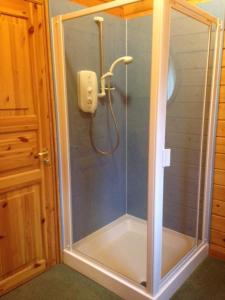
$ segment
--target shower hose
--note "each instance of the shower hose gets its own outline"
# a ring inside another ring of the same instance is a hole
[[[93,136],[93,122],[95,115],[96,114],[92,114],[91,116],[90,125],[90,138],[92,146],[96,152],[102,155],[107,156],[111,155],[116,151],[118,147],[120,142],[120,138],[118,125],[115,114],[113,109],[112,102],[111,87],[110,80],[107,85],[107,93],[108,103],[110,111],[112,117],[115,130],[116,134],[116,142],[112,149],[113,150],[107,151],[103,150],[96,146]]]

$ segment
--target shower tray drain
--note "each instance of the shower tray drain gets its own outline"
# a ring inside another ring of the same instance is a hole
[[[140,284],[145,287],[147,286],[147,282],[146,281],[142,281]]]

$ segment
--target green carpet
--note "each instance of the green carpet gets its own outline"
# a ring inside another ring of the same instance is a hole
[[[123,300],[106,289],[68,267],[64,265],[59,265],[11,292],[6,295],[1,297],[1,300],[82,300]],[[172,298],[172,300],[221,300],[225,299],[225,262],[220,261],[212,258],[207,258],[197,269]]]
[[[191,276],[185,283],[176,293],[172,298],[172,300],[225,300],[225,262],[223,262],[213,258],[207,258],[195,271]]]
[[[41,275],[29,282],[9,293],[1,297],[0,296],[1,300],[48,300],[46,299],[55,300],[122,300],[122,299],[101,286],[77,272],[66,266],[61,264],[56,266],[49,271]]]

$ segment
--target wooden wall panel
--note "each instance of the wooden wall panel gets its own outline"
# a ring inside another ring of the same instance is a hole
[[[225,68],[223,67],[222,66],[221,79],[221,85],[225,85]]]
[[[222,185],[218,185],[214,184],[213,197],[213,199],[222,200],[224,200],[225,198],[225,184],[224,186]]]
[[[120,7],[113,9],[107,11],[107,13],[126,19],[130,18],[134,18],[140,16],[152,14],[153,8],[153,0],[142,0],[142,2],[138,3],[131,4]],[[112,0],[71,0],[71,1],[88,7],[89,6],[93,6],[101,4],[106,2],[110,2]]]
[[[225,86],[221,85],[220,88],[220,103],[224,103],[225,101]]]
[[[211,242],[215,245],[219,245],[217,246],[224,247],[225,249],[225,233],[220,231],[217,231],[213,229],[211,231]]]
[[[219,120],[218,122],[217,133],[217,137],[225,137],[225,120]]]
[[[83,5],[88,7],[91,6],[95,6],[101,4],[105,2],[107,2],[107,0],[71,0],[72,1],[78,4]],[[123,8],[119,8],[121,7],[113,9],[107,11],[108,13],[122,18],[124,17],[124,13]],[[111,0],[108,0],[109,1]]]
[[[154,2],[153,0],[143,0],[140,2],[121,6],[121,7],[113,9],[106,11],[109,13],[126,19],[133,18],[140,16],[152,14],[153,10]],[[113,0],[69,0],[71,1],[88,7],[89,6],[93,6],[112,1]],[[177,10],[188,11],[184,4],[180,4],[175,1],[173,1],[173,5],[175,6]],[[195,5],[202,1],[197,1],[187,0],[187,2],[189,2],[194,5]],[[194,13],[195,9],[194,7],[192,14],[196,17],[196,14]]]
[[[213,214],[212,217],[211,228],[218,231],[223,232],[225,227],[225,217],[222,217],[215,214]]]
[[[221,120],[225,120],[225,103],[221,103],[219,104],[219,108],[218,119]]]
[[[220,91],[220,98],[218,120],[216,146],[215,167],[214,180],[213,203],[212,210],[211,233],[211,237],[210,254],[217,257],[221,259],[225,259],[225,42],[224,45],[222,64],[221,82]]]

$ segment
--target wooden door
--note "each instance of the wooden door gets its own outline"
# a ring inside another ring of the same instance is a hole
[[[56,199],[57,192],[55,180],[54,129],[50,71],[46,9],[46,3],[40,0],[0,0],[0,7],[0,294],[1,294],[31,277],[38,274],[56,262],[58,258],[58,241]],[[48,155],[40,156],[39,153],[48,150]]]

